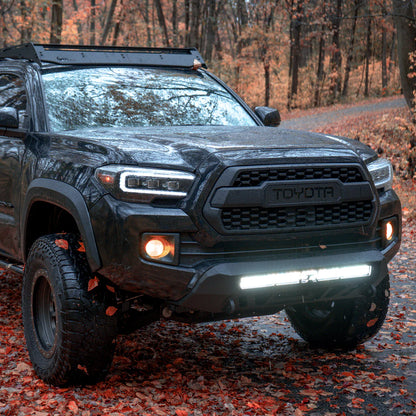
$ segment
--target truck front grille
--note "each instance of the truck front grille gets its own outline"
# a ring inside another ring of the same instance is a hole
[[[242,208],[226,208],[222,209],[221,216],[222,224],[225,229],[230,231],[257,230],[267,230],[287,228],[317,227],[321,226],[341,224],[354,224],[365,223],[370,220],[372,213],[372,205],[371,201],[358,201],[354,202],[346,202],[334,205],[327,205],[299,207],[267,208],[252,207]]]
[[[209,196],[203,210],[204,217],[213,228],[222,235],[251,233],[273,233],[284,230],[289,232],[332,229],[346,227],[356,227],[370,224],[375,215],[376,197],[367,173],[359,163],[315,163],[292,165],[257,166],[238,166],[226,168],[218,179]]]

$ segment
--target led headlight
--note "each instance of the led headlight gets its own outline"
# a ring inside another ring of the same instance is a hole
[[[378,189],[382,189],[386,190],[391,189],[393,180],[393,171],[391,163],[387,159],[380,158],[375,161],[368,164],[367,167],[371,175],[376,188]]]
[[[156,198],[182,199],[186,196],[195,178],[193,174],[185,172],[170,170],[147,168],[139,168],[126,166],[108,165],[97,169],[95,175],[99,182],[115,197],[120,199],[131,200],[142,202],[150,202]]]

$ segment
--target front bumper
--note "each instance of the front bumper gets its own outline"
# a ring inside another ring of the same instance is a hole
[[[309,256],[288,258],[271,261],[244,262],[219,264],[210,268],[198,279],[188,294],[174,305],[191,310],[200,310],[213,313],[224,313],[231,314],[238,313],[244,315],[263,314],[276,312],[290,305],[308,302],[324,301],[356,297],[362,295],[372,287],[376,287],[388,273],[386,260],[382,253],[376,250],[362,252],[316,256]],[[342,280],[334,280],[323,282],[311,282],[280,286],[252,289],[240,289],[240,280],[242,276],[260,275],[278,272],[280,273],[301,270],[328,268],[353,265],[362,264],[370,265],[372,269],[371,276]]]
[[[204,247],[188,237],[202,231],[183,210],[176,208],[160,208],[118,201],[106,194],[90,211],[94,231],[103,267],[98,271],[122,289],[154,297],[169,304],[178,311],[202,311],[210,313],[243,316],[248,315],[274,313],[292,304],[330,300],[362,296],[377,285],[388,274],[387,263],[399,249],[401,230],[400,203],[394,191],[388,191],[379,197],[380,205],[374,226],[350,229],[321,231],[268,235],[250,235],[245,242],[243,236],[225,237],[218,247]],[[373,268],[370,277],[324,282],[313,282],[284,286],[244,290],[239,285],[241,276],[265,274],[278,272],[327,268],[368,263]],[[170,265],[147,261],[140,256],[140,240],[143,233],[178,233],[182,241],[179,265]],[[397,218],[398,227],[395,238],[388,245],[383,245],[379,229],[384,220],[392,217]],[[191,246],[187,253],[185,246]]]

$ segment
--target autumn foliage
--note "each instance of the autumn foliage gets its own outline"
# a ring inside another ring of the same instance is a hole
[[[370,95],[383,96],[397,92],[400,88],[395,45],[397,39],[393,24],[391,0],[376,0],[343,2],[339,0],[252,0],[75,0],[71,1],[5,0],[0,3],[0,41],[4,46],[31,41],[89,45],[88,44],[139,46],[197,47],[209,64],[209,68],[229,84],[252,105],[270,105],[280,109],[319,106]]]

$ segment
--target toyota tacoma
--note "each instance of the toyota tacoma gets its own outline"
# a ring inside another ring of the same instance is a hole
[[[38,376],[50,384],[93,383],[103,378],[111,366],[117,334],[131,332],[160,318],[191,322],[200,322],[269,314],[285,311],[296,332],[310,344],[330,348],[353,348],[374,336],[383,324],[389,305],[388,263],[399,249],[401,234],[401,211],[399,199],[392,188],[392,164],[358,141],[328,135],[281,129],[279,111],[266,107],[249,108],[228,86],[208,71],[202,58],[196,49],[136,48],[27,44],[0,50],[0,264],[22,275],[22,312],[25,338],[31,360]]]

